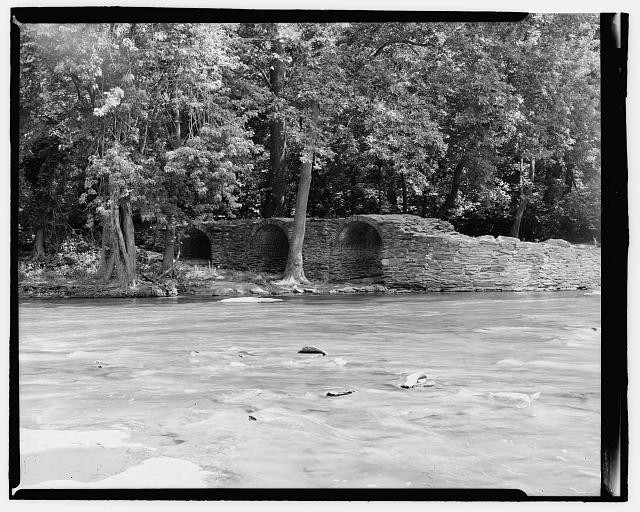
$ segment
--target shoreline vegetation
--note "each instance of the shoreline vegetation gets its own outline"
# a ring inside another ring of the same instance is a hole
[[[212,267],[204,260],[178,260],[169,274],[161,271],[163,257],[161,253],[138,248],[137,262],[138,276],[133,286],[122,286],[115,282],[100,279],[97,274],[99,266],[99,250],[84,245],[84,249],[61,253],[43,258],[20,257],[18,264],[18,299],[35,298],[132,298],[188,296],[199,297],[215,296],[226,297],[251,296],[258,297],[297,294],[363,293],[402,292],[407,290],[393,290],[377,282],[378,278],[365,278],[346,283],[313,282],[307,285],[282,286],[274,283],[283,275],[264,272],[245,271]]]
[[[12,242],[21,254],[19,287],[23,296],[161,296],[197,293],[269,294],[383,290],[377,278],[342,284],[310,283],[306,275],[324,277],[303,266],[303,246],[314,230],[306,219],[336,219],[362,215],[404,215],[444,221],[462,235],[508,237],[525,242],[560,239],[581,245],[600,241],[600,18],[593,14],[531,14],[520,22],[490,23],[463,22],[449,23],[17,23],[20,55],[17,127],[17,228]],[[234,255],[230,261],[214,260],[228,268],[262,268],[283,273],[274,277],[216,270],[215,274],[174,264],[189,257],[206,257],[201,249],[216,240],[182,244],[192,228],[219,220],[292,218],[286,241],[262,232],[260,244],[277,251],[278,264],[257,266]],[[404,268],[381,262],[387,285],[415,290],[534,289],[538,286],[560,289],[582,284],[552,276],[542,283],[529,280],[527,272],[497,282],[480,273],[476,282],[441,279],[426,283],[405,275],[402,282],[385,276],[417,270],[413,260]],[[459,264],[446,251],[439,255],[456,274]],[[371,242],[368,234],[355,230],[351,242]],[[91,254],[91,268],[84,268],[78,258]],[[356,275],[382,275],[377,267]],[[355,273],[330,277],[349,279]]]
[[[163,297],[236,297],[251,296],[255,297],[306,294],[367,293],[405,293],[411,290],[391,289],[377,282],[375,278],[370,278],[341,283],[313,282],[307,285],[281,286],[275,284],[282,274],[223,269],[186,261],[178,263],[175,267],[174,277],[167,276],[160,278],[140,275],[134,286],[124,287],[112,282],[104,282],[87,275],[65,275],[54,269],[50,263],[21,261],[21,267],[29,265],[32,270],[30,275],[21,275],[18,280],[18,299],[37,298],[140,298]]]
[[[429,293],[418,289],[389,287],[380,282],[380,277],[372,277],[340,282],[317,281],[304,285],[295,284],[291,286],[277,284],[282,274],[211,267],[206,260],[189,259],[176,261],[170,273],[161,272],[163,257],[161,253],[138,248],[138,278],[133,286],[122,286],[112,281],[101,280],[97,276],[99,265],[99,250],[86,246],[81,250],[74,246],[73,251],[56,254],[45,258],[19,257],[18,266],[18,299],[46,298],[50,299],[73,298],[141,298],[164,297],[255,297],[312,294],[316,295],[378,293],[394,294],[409,293]],[[504,291],[521,291],[516,289]]]

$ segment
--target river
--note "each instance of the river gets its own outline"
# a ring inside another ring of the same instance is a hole
[[[110,487],[515,488],[537,496],[600,494],[600,295],[594,292],[572,292],[301,296],[270,303],[233,303],[212,299],[24,300],[19,305],[21,480],[22,487]],[[423,370],[435,385],[410,389],[400,388],[407,374]],[[297,353],[305,344],[321,347],[328,355]],[[327,391],[354,390],[349,396],[327,397]]]

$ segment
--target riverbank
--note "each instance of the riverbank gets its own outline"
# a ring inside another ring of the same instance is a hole
[[[381,284],[379,276],[343,282],[331,282],[325,281],[290,287],[284,287],[273,284],[283,276],[274,273],[245,271],[212,267],[204,260],[191,260],[179,261],[170,275],[159,277],[162,254],[149,251],[139,250],[138,265],[138,279],[134,287],[122,287],[112,283],[106,283],[97,277],[97,258],[93,255],[65,256],[57,255],[45,260],[34,260],[26,257],[19,261],[18,280],[18,295],[19,299],[36,298],[137,298],[162,297],[210,297],[277,296],[303,294],[317,294],[321,295],[336,294],[381,293],[392,294],[418,292],[423,290],[406,288],[395,288]],[[497,288],[483,291],[544,291],[550,289],[509,287],[501,289]],[[478,291],[473,288],[461,288],[448,291]],[[577,288],[557,288],[565,290]]]
[[[135,286],[129,287],[122,287],[112,283],[105,283],[96,277],[94,268],[67,268],[63,262],[54,259],[38,262],[31,260],[21,260],[18,279],[18,295],[20,299],[31,298],[129,298],[185,296],[213,296],[230,297],[253,296],[271,296],[301,294],[376,293],[401,293],[407,291],[391,289],[377,282],[375,278],[362,279],[352,282],[339,283],[317,282],[302,286],[282,287],[274,284],[281,276],[276,274],[215,268],[201,262],[183,261],[177,264],[172,275],[159,278],[153,275],[160,255],[156,253],[146,252],[140,268],[139,277]]]

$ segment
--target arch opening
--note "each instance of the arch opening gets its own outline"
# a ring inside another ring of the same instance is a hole
[[[182,245],[181,248],[182,258],[193,262],[200,261],[206,263],[212,258],[211,249],[211,241],[207,235],[202,231],[196,228],[192,228],[186,232],[181,241]]]
[[[332,277],[336,280],[348,280],[379,277],[383,274],[381,258],[382,241],[377,230],[369,224],[361,221],[354,221],[344,227],[336,239],[332,248],[332,258],[333,268]]]
[[[287,236],[283,229],[270,223],[259,228],[252,237],[250,264],[253,270],[275,273],[282,273],[286,265],[289,248],[289,244]]]

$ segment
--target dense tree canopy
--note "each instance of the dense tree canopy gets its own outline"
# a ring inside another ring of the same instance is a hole
[[[307,204],[298,202],[312,216],[326,217],[365,213],[402,213],[447,218],[464,234],[511,234],[531,241],[555,237],[581,243],[600,238],[600,144],[598,23],[595,15],[532,15],[519,23],[384,23],[118,24],[20,25],[19,237],[38,256],[54,250],[73,232],[102,241],[103,277],[131,284],[135,279],[135,245],[154,243],[165,250],[165,270],[171,267],[178,235],[190,222],[228,217],[294,216],[298,191],[311,173]]]

